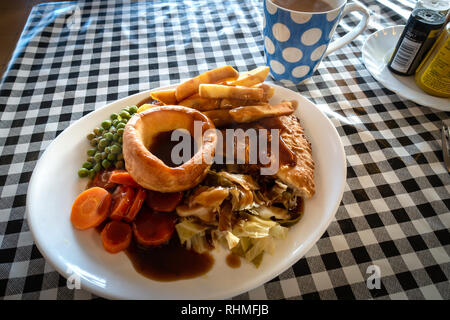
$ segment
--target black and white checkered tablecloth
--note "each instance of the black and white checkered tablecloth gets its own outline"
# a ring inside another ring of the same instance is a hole
[[[242,72],[264,64],[262,28],[262,2],[257,0],[229,0],[159,1],[146,2],[100,1],[45,3],[34,7],[0,86],[0,297],[7,299],[89,299],[95,297],[86,291],[67,289],[65,280],[43,258],[33,241],[24,214],[28,183],[37,160],[52,140],[73,122],[95,109],[121,98],[148,89],[171,84],[218,66],[230,64]],[[450,177],[443,165],[440,136],[441,121],[449,119],[449,114],[418,105],[401,97],[385,88],[372,77],[361,62],[361,49],[364,39],[373,32],[387,26],[405,23],[414,4],[411,0],[394,1],[366,0],[364,4],[372,11],[372,19],[368,29],[353,42],[327,57],[309,82],[294,88],[323,108],[339,132],[347,155],[347,182],[342,202],[332,223],[317,244],[298,262],[279,276],[260,287],[233,298],[238,299],[450,299],[450,245]],[[379,266],[381,274],[381,289],[369,289],[367,285],[371,265]],[[346,17],[337,29],[337,34],[342,35],[357,24],[358,18],[357,14]]]

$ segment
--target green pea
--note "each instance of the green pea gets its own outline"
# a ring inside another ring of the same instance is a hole
[[[107,153],[106,152],[102,152],[101,157],[102,155],[102,160],[106,159],[107,157]]]
[[[101,164],[98,162],[93,168],[93,169],[95,172],[99,172],[101,169]]]
[[[87,169],[91,169],[93,166],[91,162],[85,162],[82,167]]]
[[[95,161],[94,157],[91,156],[87,158],[87,161],[91,163],[94,163]]]
[[[118,130],[122,128],[125,128],[126,124],[122,122],[121,122],[116,126]]]
[[[94,157],[94,159],[97,163],[101,162],[102,159],[103,161],[102,157],[102,153],[98,152],[97,152]]]
[[[117,119],[116,119],[112,121],[112,125],[115,127],[121,122]]]
[[[121,128],[117,130],[117,133],[121,135],[123,135],[124,131],[124,128]]]
[[[122,149],[120,146],[116,145],[112,145],[111,148],[111,153],[116,154],[117,154],[121,153]]]
[[[90,156],[94,156],[96,152],[96,149],[90,149],[87,151],[87,155]]]
[[[95,127],[94,132],[96,135],[98,137],[102,135],[104,131],[104,128],[102,127],[97,127],[99,128],[96,128]]]
[[[103,138],[103,139],[100,140],[98,144],[99,147],[103,147],[103,148],[107,146],[108,146],[109,143],[108,140]]]
[[[90,141],[90,145],[93,147],[96,147],[98,143],[98,142],[97,138],[95,138]]]
[[[122,110],[119,115],[124,119],[129,119],[130,117],[130,113],[128,111],[124,110]]]
[[[112,126],[109,130],[108,134],[109,133],[113,134],[116,133],[117,129],[116,128]]]
[[[113,139],[113,133],[109,132],[106,133],[102,136],[109,141],[112,141]]]
[[[113,140],[117,142],[121,136],[119,133],[119,131],[113,135]]]
[[[118,154],[116,159],[119,160],[123,160],[124,158],[123,157],[123,153],[120,153]]]
[[[121,143],[123,142],[123,138],[121,136],[118,142]]]
[[[121,161],[117,161],[115,162],[115,166],[117,169],[121,169],[124,168],[124,161],[120,160]]]
[[[82,168],[78,170],[78,173],[79,177],[84,178],[82,177],[87,177],[89,173],[89,170],[85,168]]]
[[[113,153],[109,154],[108,153],[107,159],[111,161],[117,160],[116,159],[116,158],[115,154],[111,154]]]
[[[105,148],[104,146],[98,145],[97,148],[99,151],[103,152]]]
[[[102,166],[104,169],[108,169],[111,165],[111,162],[108,160],[106,159],[102,161]]]
[[[91,139],[95,138],[96,135],[94,133],[90,133],[87,135],[87,139],[89,140],[93,140]]]
[[[109,147],[105,147],[104,152],[108,154],[112,153],[111,152],[111,147],[107,146]]]
[[[132,114],[136,113],[138,109],[137,106],[132,106],[130,107],[129,108],[129,113]]]
[[[105,128],[103,129],[108,130],[111,126],[112,124],[110,120],[106,120],[101,123],[102,128]]]
[[[88,175],[90,179],[93,179],[95,177],[96,173],[92,168],[91,171],[90,169]]]
[[[114,113],[110,115],[110,119],[112,120],[116,120],[118,118],[118,114],[116,113]]]

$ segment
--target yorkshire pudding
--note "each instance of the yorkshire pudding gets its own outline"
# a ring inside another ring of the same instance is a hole
[[[146,110],[140,113],[136,113],[128,122],[123,132],[123,152],[126,168],[129,173],[138,184],[147,189],[162,192],[177,192],[192,188],[202,181],[211,165],[214,156],[217,139],[215,126],[207,116],[196,110],[180,106],[158,106]],[[188,161],[177,167],[169,167],[160,159],[153,154],[149,150],[157,134],[178,129],[185,129],[194,137],[194,124],[197,120],[201,126],[201,141],[196,141],[199,150]]]

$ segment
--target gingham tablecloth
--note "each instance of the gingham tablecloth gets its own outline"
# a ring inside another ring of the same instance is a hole
[[[178,82],[218,66],[231,65],[243,72],[264,64],[262,29],[263,20],[262,2],[257,0],[201,0],[191,1],[171,0],[146,2],[98,1],[46,3],[34,7],[0,86],[0,297],[7,299],[88,299],[96,297],[85,291],[68,289],[65,280],[43,258],[33,241],[25,216],[27,187],[37,160],[53,139],[73,122],[90,112],[116,100],[141,91]],[[342,139],[347,157],[347,181],[342,201],[335,218],[325,233],[313,248],[291,268],[269,282],[233,299],[450,299],[450,248],[450,216],[449,175],[444,167],[441,150],[440,131],[443,120],[449,119],[449,114],[418,105],[399,96],[377,82],[364,67],[361,57],[362,42],[373,32],[391,25],[405,24],[414,4],[411,0],[392,1],[368,0],[362,2],[373,12],[369,28],[353,42],[327,57],[309,82],[292,88],[315,102],[330,118]],[[338,37],[358,24],[358,14],[346,16],[337,29]],[[379,267],[381,287],[369,289],[366,282],[373,273],[372,265]]]

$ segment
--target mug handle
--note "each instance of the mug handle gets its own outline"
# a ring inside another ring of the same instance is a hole
[[[351,31],[346,34],[341,38],[337,39],[330,43],[324,55],[324,57],[335,51],[339,49],[350,42],[360,34],[364,31],[368,24],[370,15],[369,11],[363,6],[359,4],[355,3],[351,3],[346,5],[343,12],[341,17],[340,22],[344,16],[353,11],[359,11],[363,16],[361,20],[357,26]]]

